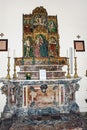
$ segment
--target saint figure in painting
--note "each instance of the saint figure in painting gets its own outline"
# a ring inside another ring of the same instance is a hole
[[[33,48],[32,41],[31,37],[29,37],[25,40],[24,45],[24,57],[33,57]]]
[[[55,38],[53,37],[51,37],[49,41],[49,53],[50,57],[54,57],[57,56],[56,45],[57,43]]]
[[[54,22],[55,21],[49,21],[48,24],[48,30],[50,33],[55,32],[57,32],[57,28]]]
[[[35,52],[35,57],[47,57],[48,55],[48,48],[46,40],[42,34],[39,34],[37,37],[36,41]]]
[[[40,48],[39,37],[37,37],[36,41],[35,50],[34,51],[35,57],[40,57]]]
[[[46,40],[45,37],[42,36],[44,35],[40,36],[39,40],[40,42],[40,53],[41,57],[48,57],[48,45]]]

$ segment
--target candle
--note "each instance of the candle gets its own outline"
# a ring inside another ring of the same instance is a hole
[[[15,59],[15,50],[13,50],[13,56]]]
[[[67,58],[68,56],[68,48],[67,50]]]
[[[74,57],[76,57],[76,52],[75,54],[76,50],[74,48]]]
[[[10,57],[10,48],[8,48],[8,57]]]

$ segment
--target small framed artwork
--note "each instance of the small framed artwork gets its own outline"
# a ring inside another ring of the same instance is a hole
[[[78,40],[74,40],[74,49],[79,52],[79,51],[82,52],[80,51],[85,51],[85,45],[83,39],[82,41]]]
[[[0,51],[8,51],[8,39],[0,39]]]

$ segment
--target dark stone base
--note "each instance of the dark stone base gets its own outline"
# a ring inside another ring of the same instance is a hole
[[[17,117],[15,116],[10,119],[1,119],[0,122],[0,130],[87,130],[87,120],[84,119],[83,116],[82,116],[79,114],[72,113],[70,114],[62,114],[58,115],[46,116],[41,117],[39,116],[36,117],[35,115],[31,117]]]

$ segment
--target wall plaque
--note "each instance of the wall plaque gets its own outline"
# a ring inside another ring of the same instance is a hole
[[[8,39],[0,39],[0,51],[7,51],[8,49]]]

